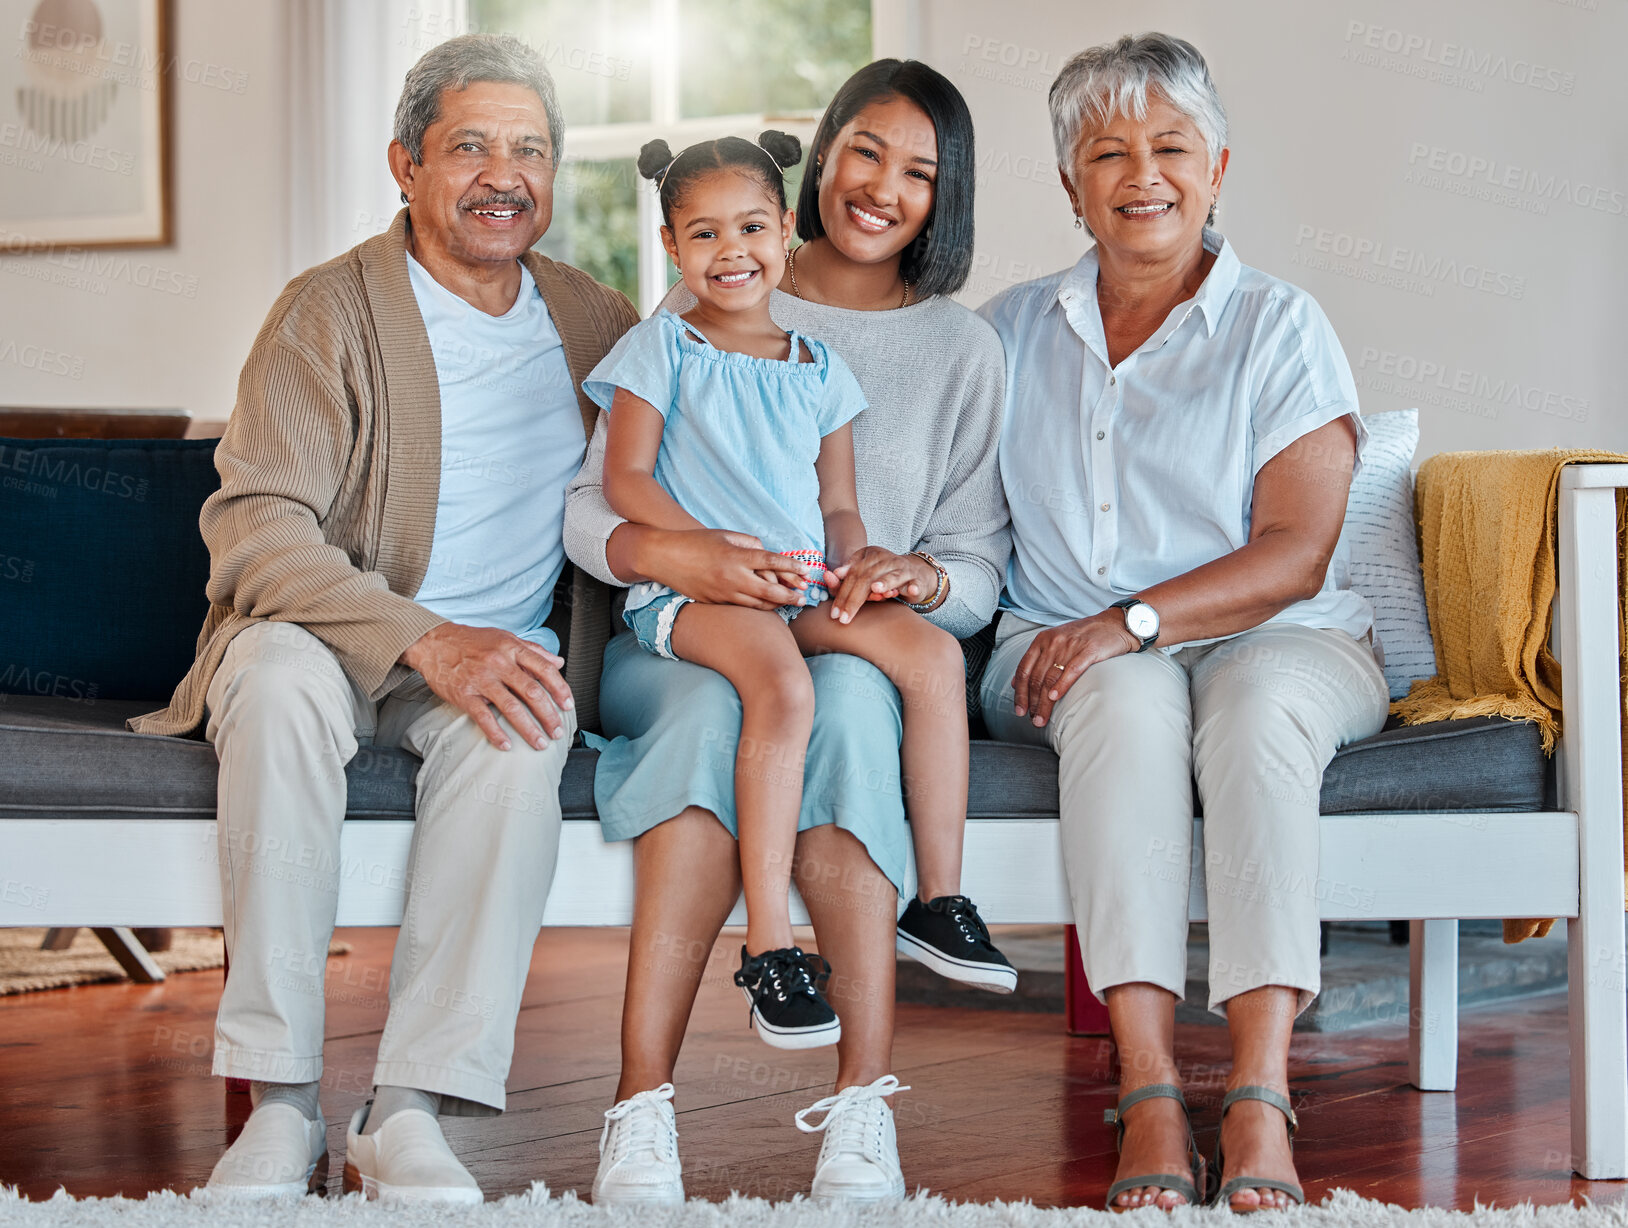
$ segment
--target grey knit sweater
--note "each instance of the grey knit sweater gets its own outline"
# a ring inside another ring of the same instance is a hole
[[[774,290],[769,310],[777,323],[828,343],[851,367],[870,405],[853,422],[858,502],[870,542],[901,554],[917,548],[935,556],[950,574],[951,592],[944,605],[926,617],[958,637],[970,636],[993,619],[1010,550],[1009,514],[996,466],[1004,382],[1004,351],[993,327],[964,307],[941,296],[892,311],[856,311],[812,303]],[[606,562],[607,539],[621,522],[601,493],[606,425],[602,413],[582,469],[567,492],[564,537],[566,552],[577,565],[610,584],[620,584]],[[680,283],[662,303],[675,312],[687,311],[696,301]]]

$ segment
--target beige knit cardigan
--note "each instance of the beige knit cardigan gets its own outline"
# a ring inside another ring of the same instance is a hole
[[[241,373],[236,405],[214,457],[223,484],[203,505],[199,523],[212,560],[207,595],[212,604],[198,640],[196,660],[165,710],[130,720],[130,729],[146,734],[189,735],[203,720],[206,691],[232,637],[257,621],[295,622],[325,642],[363,692],[380,699],[410,674],[398,659],[423,634],[445,620],[414,601],[427,568],[434,534],[441,456],[439,387],[427,333],[411,287],[405,256],[408,222],[404,208],[387,231],[292,280],[272,307]],[[597,408],[581,392],[581,381],[639,316],[625,297],[579,271],[530,251],[524,256],[563,343],[587,438],[596,420]],[[609,627],[608,592],[600,582],[577,570],[573,580],[565,675],[573,691],[579,727],[596,728],[598,678]]]

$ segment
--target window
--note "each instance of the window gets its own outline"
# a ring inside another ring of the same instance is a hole
[[[662,136],[677,150],[698,140],[734,133],[753,138],[766,127],[777,127],[810,141],[821,110],[842,81],[872,58],[872,0],[594,0],[468,0],[471,30],[514,33],[540,52],[554,78],[566,123],[565,157],[555,187],[554,223],[539,246],[548,255],[575,265],[626,294],[648,315],[676,277],[659,240],[660,215],[653,191],[636,173],[635,158],[644,142]],[[787,172],[788,197],[793,200],[802,177],[800,166]]]

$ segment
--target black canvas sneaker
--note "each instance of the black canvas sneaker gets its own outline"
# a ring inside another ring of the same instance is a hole
[[[772,1046],[787,1049],[804,1049],[836,1044],[842,1031],[837,1015],[821,993],[820,986],[830,975],[830,965],[820,956],[807,954],[797,947],[770,950],[752,958],[743,945],[741,966],[733,978],[751,1005],[750,1018],[763,1040]]]
[[[946,978],[998,993],[1014,992],[1018,973],[992,942],[988,930],[972,901],[963,895],[938,897],[924,904],[918,897],[912,898],[896,926],[896,950],[923,963]]]

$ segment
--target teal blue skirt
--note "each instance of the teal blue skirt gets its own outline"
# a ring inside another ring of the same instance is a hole
[[[587,742],[601,751],[595,777],[595,799],[606,841],[633,839],[693,805],[712,812],[733,836],[737,834],[734,800],[734,768],[742,711],[734,686],[716,672],[689,662],[659,658],[640,647],[631,632],[616,635],[606,649],[600,691],[601,723],[610,740],[587,734]],[[798,830],[833,823],[859,839],[876,865],[902,894],[910,837],[903,808],[899,755],[903,710],[897,689],[877,667],[855,657],[831,653],[808,661],[816,696],[815,719],[805,764],[805,785]]]

